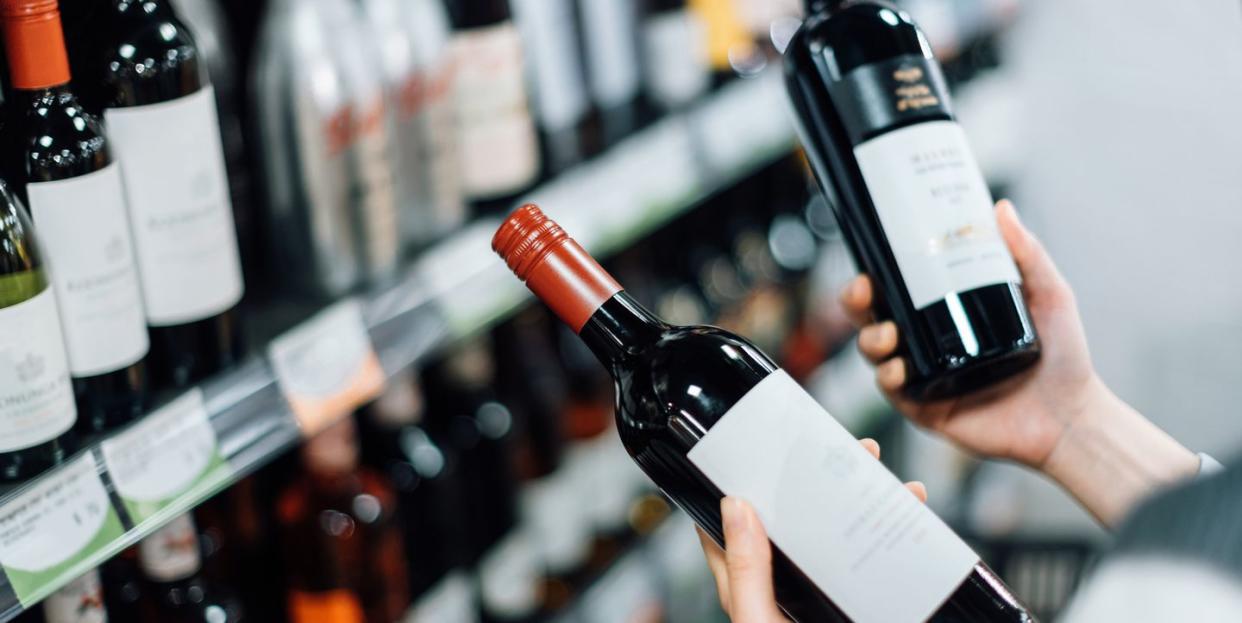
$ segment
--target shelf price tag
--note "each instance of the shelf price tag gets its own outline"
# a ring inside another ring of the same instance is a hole
[[[121,498],[133,521],[138,525],[157,515],[180,497],[200,498],[208,495],[230,478],[231,470],[220,450],[216,434],[209,420],[201,390],[195,389],[179,397],[153,413],[134,426],[101,443],[101,452]]]
[[[269,347],[269,356],[280,387],[305,435],[313,436],[382,392],[385,380],[385,374],[370,339],[358,301],[350,299],[336,304],[275,339]]]
[[[26,607],[43,599],[58,586],[82,574],[93,563],[92,556],[122,536],[124,531],[97,471],[93,454],[87,454],[40,478],[33,485],[0,508],[0,562],[19,601]]]

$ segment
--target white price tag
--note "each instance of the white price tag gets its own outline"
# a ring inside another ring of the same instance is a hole
[[[185,495],[195,496],[208,494],[229,478],[231,470],[220,451],[216,434],[209,421],[201,390],[193,389],[148,416],[136,425],[103,442],[100,447],[105,463],[132,520],[138,524],[155,516],[178,498]]]
[[[308,436],[317,433],[381,393],[384,386],[385,376],[370,339],[358,302],[354,300],[345,300],[330,307],[274,340],[269,347],[269,355],[279,384],[303,430]]]
[[[0,508],[0,564],[20,602],[27,606],[47,596],[53,587],[80,575],[88,569],[91,556],[121,536],[124,531],[97,471],[93,454],[88,453],[39,479],[34,485]]]

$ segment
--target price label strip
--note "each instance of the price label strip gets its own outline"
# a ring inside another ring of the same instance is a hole
[[[93,454],[86,454],[36,481],[34,485],[0,508],[0,562],[19,601],[26,608],[52,593],[55,587],[77,577],[99,562],[92,557],[123,535],[124,530],[97,471]]]
[[[136,525],[161,515],[182,512],[183,508],[170,508],[178,499],[197,500],[205,497],[229,481],[232,471],[221,452],[216,434],[209,420],[201,390],[195,388],[159,409],[134,426],[102,443],[101,452],[124,505]]]
[[[380,394],[384,387],[385,375],[366,328],[360,306],[356,300],[346,300],[332,306],[274,340],[269,347],[269,356],[280,387],[303,431],[308,436],[312,436]]]

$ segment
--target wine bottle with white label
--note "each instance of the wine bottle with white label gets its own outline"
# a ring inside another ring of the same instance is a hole
[[[48,596],[41,605],[45,623],[106,623],[110,620],[105,606],[103,586],[97,569],[91,569],[81,576],[71,581],[61,589]]]
[[[1031,622],[1031,616],[964,542],[911,493],[783,371],[747,340],[713,327],[672,327],[645,310],[567,234],[533,205],[518,208],[493,237],[493,247],[520,279],[578,334],[615,379],[617,427],[627,451],[652,481],[719,543],[724,543],[719,505],[723,495],[739,496],[754,505],[772,540],[777,601],[798,622],[842,621],[900,623],[928,621]]]
[[[98,119],[83,110],[70,86],[70,72],[57,4],[17,0],[4,3],[4,26],[11,78],[10,129],[5,159],[11,163],[9,178],[19,196],[23,195],[39,228],[59,306],[78,411],[77,428],[84,433],[100,432],[128,422],[142,414],[147,390],[145,361],[149,344],[121,175]]]
[[[995,223],[992,196],[952,111],[945,81],[924,35],[905,13],[888,4],[866,0],[808,0],[808,17],[786,50],[786,76],[801,135],[818,182],[832,204],[846,240],[860,268],[871,277],[878,297],[877,318],[896,322],[902,337],[902,353],[908,364],[906,392],[919,400],[961,395],[1018,373],[1038,361],[1040,346],[1021,292],[1021,277]]]
[[[161,386],[185,386],[234,363],[242,353],[237,306],[243,295],[243,282],[214,92],[192,35],[164,0],[109,0],[99,13],[92,55],[82,54],[84,70],[77,77],[95,91],[122,174],[129,204],[131,226],[151,340],[149,367],[153,382]]]
[[[67,356],[57,309],[56,295],[49,278],[43,252],[24,207],[4,182],[0,180],[0,328],[0,419],[0,483],[24,480],[63,461],[67,453],[76,412]]]

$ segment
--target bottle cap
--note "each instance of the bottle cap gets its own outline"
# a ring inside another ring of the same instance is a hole
[[[547,217],[538,206],[528,204],[519,208],[509,215],[493,237],[492,246],[515,274],[568,325],[576,332],[580,331],[593,314],[607,301],[623,289],[620,285],[579,245],[556,223]]]
[[[15,89],[31,90],[42,89],[68,83],[70,79],[70,72],[57,0],[0,0],[0,16],[3,20],[5,39],[12,84]]]

